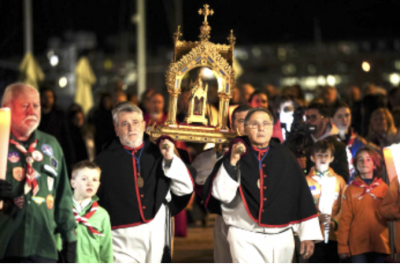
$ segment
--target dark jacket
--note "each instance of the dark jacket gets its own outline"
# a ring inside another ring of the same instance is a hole
[[[55,107],[47,114],[41,113],[41,121],[38,129],[42,131],[55,137],[59,143],[62,148],[68,168],[69,168],[76,162],[75,153],[70,131],[69,125],[65,113],[61,110]]]
[[[95,111],[93,118],[93,123],[95,127],[96,132],[95,133],[95,143],[96,153],[98,154],[102,151],[103,147],[104,144],[112,141],[116,136],[112,117],[112,113],[111,110],[108,110],[101,106]]]

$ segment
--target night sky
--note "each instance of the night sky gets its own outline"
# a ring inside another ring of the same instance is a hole
[[[199,27],[203,19],[196,12],[207,2],[216,13],[208,19],[212,28],[211,35],[211,41],[225,44],[230,29],[234,29],[238,45],[284,42],[314,42],[314,17],[319,19],[323,41],[348,40],[373,40],[389,38],[400,38],[400,1],[370,0],[308,0],[304,1],[284,0],[205,0],[183,0],[183,36],[185,40],[198,41]],[[98,48],[107,51],[106,37],[124,31],[130,31],[134,36],[136,29],[129,19],[137,7],[134,0],[33,0],[34,26],[34,51],[36,55],[43,53],[47,45],[48,38],[52,36],[62,36],[66,30],[82,30],[96,32],[98,39]],[[7,0],[0,2],[0,34],[0,59],[6,59],[12,56],[23,56],[23,25],[22,0]],[[173,1],[169,0],[146,0],[147,30],[147,43],[150,52],[156,51],[159,46],[172,47],[171,29],[176,29]]]

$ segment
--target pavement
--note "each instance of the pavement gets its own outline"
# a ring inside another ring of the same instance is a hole
[[[175,237],[174,243],[174,247],[172,261],[175,263],[213,263],[213,231],[215,219],[215,215],[210,214],[212,215],[208,215],[206,227],[199,225],[193,225],[188,227],[187,237]]]

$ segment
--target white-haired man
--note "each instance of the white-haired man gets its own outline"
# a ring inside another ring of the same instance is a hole
[[[61,147],[54,137],[37,130],[41,115],[39,92],[28,84],[16,83],[7,87],[2,98],[2,106],[11,108],[11,132],[7,165],[6,180],[3,184],[8,186],[8,194],[5,199],[4,206],[0,213],[0,262],[56,262],[58,258],[57,248],[54,239],[55,230],[60,233],[64,241],[63,250],[64,259],[68,262],[75,262],[76,244],[76,237],[74,232],[76,225],[72,209],[72,192],[68,180],[66,165]]]
[[[99,154],[95,160],[102,170],[101,185],[98,192],[99,204],[107,210],[110,215],[112,229],[114,261],[127,263],[134,262],[159,263],[162,259],[165,244],[166,229],[169,219],[168,210],[173,215],[185,208],[190,199],[193,189],[193,182],[189,170],[180,158],[174,154],[174,145],[171,139],[161,137],[156,145],[150,141],[149,136],[144,134],[145,128],[142,111],[130,102],[122,102],[115,106],[112,112],[117,138],[112,142]]]
[[[285,147],[271,140],[272,128],[274,123],[272,115],[267,109],[259,107],[250,110],[247,114],[245,120],[245,130],[246,136],[237,138],[232,141],[230,150],[222,159],[217,162],[204,187],[207,196],[205,202],[206,208],[212,212],[222,212],[222,217],[229,228],[227,237],[233,262],[258,263],[273,262],[288,263],[292,262],[295,249],[293,231],[297,232],[301,241],[301,252],[306,260],[313,254],[314,247],[313,240],[323,240],[319,228],[318,215],[307,183],[294,155]]]

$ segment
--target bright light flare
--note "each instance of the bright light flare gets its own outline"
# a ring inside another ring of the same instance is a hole
[[[55,67],[56,66],[58,65],[59,61],[59,59],[57,55],[52,55],[50,58],[50,62],[51,66]]]
[[[362,61],[362,66],[361,66],[363,71],[365,72],[369,72],[371,68],[370,64],[368,62],[364,61],[363,63]]]
[[[62,88],[66,87],[68,83],[68,81],[66,77],[61,77],[59,80],[59,86]]]

